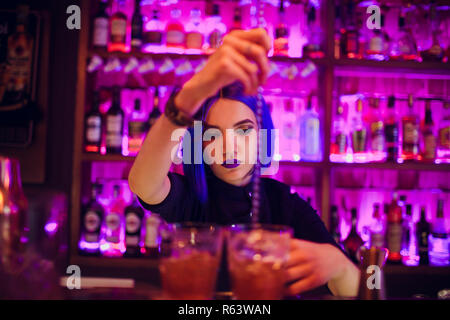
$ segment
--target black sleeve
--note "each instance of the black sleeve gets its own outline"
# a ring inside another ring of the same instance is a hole
[[[184,176],[173,172],[169,172],[168,175],[171,185],[170,190],[168,194],[164,200],[158,204],[153,204],[151,205],[138,198],[140,202],[144,209],[148,210],[154,213],[160,214],[162,218],[168,222],[176,222],[184,220],[185,213],[189,210],[186,210],[191,207],[190,204],[192,202],[192,198],[189,192],[188,193],[187,182]]]

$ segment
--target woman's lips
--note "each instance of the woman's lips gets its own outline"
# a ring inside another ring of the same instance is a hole
[[[233,161],[228,160],[222,164],[222,166],[228,169],[236,168],[236,167],[240,165],[240,162],[236,159],[231,160]]]

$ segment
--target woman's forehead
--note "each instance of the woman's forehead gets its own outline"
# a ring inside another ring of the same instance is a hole
[[[256,123],[256,118],[254,112],[245,104],[239,101],[225,98],[220,98],[212,104],[206,116],[206,122],[210,125],[220,127],[232,127],[236,123],[240,121],[245,119],[249,119]]]

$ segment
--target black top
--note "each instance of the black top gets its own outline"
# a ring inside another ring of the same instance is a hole
[[[144,208],[158,214],[169,223],[190,221],[197,222],[207,222],[222,225],[226,225],[251,222],[251,198],[252,184],[242,187],[235,186],[227,183],[212,175],[207,176],[209,200],[204,206],[196,197],[193,191],[189,189],[188,182],[184,176],[176,173],[169,172],[171,187],[169,194],[160,204],[150,205],[139,199]],[[317,212],[305,201],[296,194],[292,194],[288,185],[269,178],[261,178],[261,205],[259,222],[271,224],[286,225],[293,227],[295,238],[321,243],[329,243],[339,247],[325,227]]]

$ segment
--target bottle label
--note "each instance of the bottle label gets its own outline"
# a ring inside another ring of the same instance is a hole
[[[393,253],[400,253],[401,249],[402,233],[402,225],[399,223],[392,223],[388,225],[387,236],[387,242],[388,250]]]
[[[418,143],[418,139],[419,137],[418,132],[418,128],[416,124],[410,121],[406,121],[408,122],[405,122],[403,128],[404,132],[404,136],[403,139],[404,143],[413,144],[414,144]]]
[[[95,243],[99,241],[99,234],[97,233],[89,233],[85,235],[84,239],[86,242]]]
[[[288,39],[286,38],[278,38],[274,40],[274,53],[279,54],[287,54],[289,47]]]
[[[382,123],[375,123],[373,124],[372,125],[372,138],[371,143],[372,151],[377,152],[383,152],[384,150],[385,139],[384,137]]]
[[[92,143],[96,143],[100,141],[101,139],[101,121],[100,117],[96,116],[92,116],[87,119],[87,125],[86,138],[88,142]]]
[[[434,159],[436,155],[436,140],[435,136],[431,133],[424,136],[424,155],[423,155],[425,159]]]
[[[364,129],[360,129],[362,130],[357,130],[353,131],[353,151],[356,152],[363,152],[365,151],[366,141],[366,130]]]
[[[91,210],[87,212],[84,218],[84,225],[87,232],[94,232],[98,230],[101,222],[97,212]]]
[[[384,235],[385,234],[377,232],[379,233],[371,233],[371,239],[370,237],[371,246],[377,247],[381,248],[384,247]]]
[[[336,139],[337,151],[338,154],[342,154],[346,152],[347,146],[347,142],[346,135],[342,133],[336,135]]]
[[[127,247],[129,246],[131,247],[135,247],[139,246],[139,236],[131,236],[127,235],[126,238],[125,242]]]
[[[146,222],[146,230],[145,243],[145,247],[154,248],[158,246],[158,235],[159,219],[155,219],[154,217],[149,217]]]
[[[125,44],[126,40],[126,28],[127,24],[125,20],[121,19],[113,19],[111,23],[111,42],[114,43],[121,43]]]
[[[137,214],[133,212],[128,212],[126,216],[126,231],[128,234],[132,234],[136,233],[140,230],[141,226],[141,220]]]
[[[142,136],[145,132],[145,130],[146,122],[142,121],[129,121],[128,126],[129,137],[138,138]]]
[[[94,46],[105,47],[107,46],[108,40],[108,19],[103,17],[100,17],[95,19],[94,25],[93,44]]]
[[[147,31],[149,32],[145,32],[143,38],[144,38],[144,42],[148,44],[161,44],[162,42],[162,33],[159,31]]]
[[[447,149],[450,149],[450,126],[446,126],[448,127],[441,128],[439,131],[439,145]]]
[[[106,128],[107,133],[106,136],[106,145],[112,147],[120,147],[122,143],[122,116],[120,115],[109,115],[107,119]]]
[[[347,53],[357,53],[358,51],[358,39],[357,34],[352,32],[347,34],[347,40],[346,45]]]
[[[106,217],[106,225],[109,230],[114,231],[118,230],[120,226],[120,218],[119,214],[115,213],[111,212],[113,213],[109,213]]]
[[[166,35],[166,44],[169,46],[182,46],[184,43],[184,34],[182,31],[174,30],[170,30],[172,31],[168,31]]]
[[[418,243],[419,251],[422,252],[428,252],[428,233],[426,232],[420,232],[418,235]]]
[[[374,53],[379,53],[383,51],[383,45],[384,45],[382,37],[378,36],[372,37],[369,43],[369,50]]]
[[[320,137],[319,136],[320,124],[318,119],[310,119],[306,121],[305,128],[306,139],[309,143],[308,142],[305,146],[305,153],[309,155],[314,155],[318,153],[319,151],[319,141]]]
[[[186,48],[199,49],[201,49],[203,44],[203,36],[201,33],[197,32],[191,32],[187,34],[186,39]]]
[[[220,46],[222,39],[222,34],[219,30],[215,29],[210,34],[208,39],[210,47],[211,48],[217,48]]]

